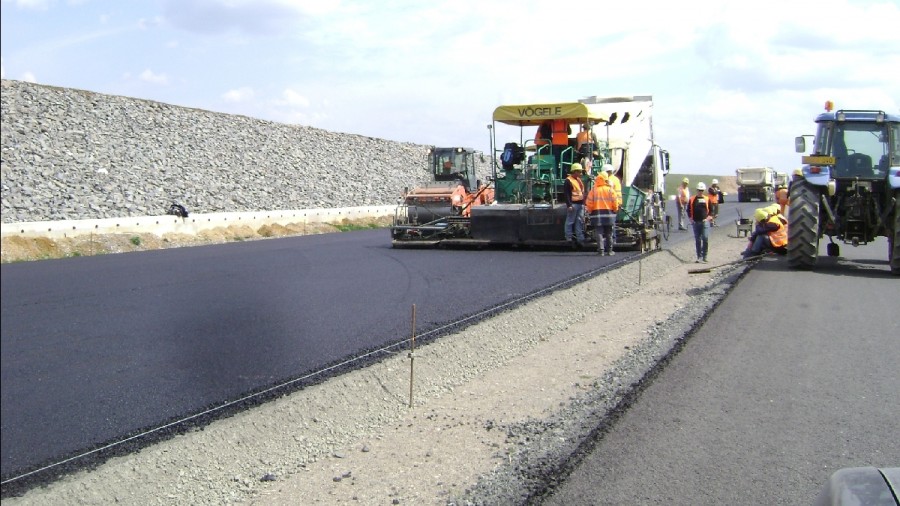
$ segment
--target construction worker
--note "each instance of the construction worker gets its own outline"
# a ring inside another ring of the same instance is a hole
[[[607,174],[609,183],[613,189],[615,193],[617,198],[618,206],[621,207],[622,205],[622,187],[620,179],[615,175],[613,166],[610,164],[604,164],[604,172]]]
[[[709,246],[709,238],[711,218],[708,198],[705,193],[707,188],[704,182],[699,182],[696,187],[696,194],[690,198],[687,207],[687,212],[692,224],[695,240],[695,245],[697,257],[695,263],[708,263],[707,257]]]
[[[552,123],[549,119],[540,124],[536,132],[535,137],[535,144],[538,146],[549,145],[551,141],[552,133]]]
[[[606,172],[601,172],[596,177],[594,186],[588,194],[586,201],[586,208],[595,231],[597,242],[597,254],[611,256],[615,254],[613,250],[614,242],[613,232],[615,227],[616,214],[619,208],[615,193],[609,183],[609,178]]]
[[[457,214],[468,217],[471,211],[470,201],[468,200],[469,195],[465,188],[462,184],[458,184],[451,194],[451,209]]]
[[[572,164],[570,171],[565,180],[564,187],[564,192],[567,209],[564,232],[566,241],[569,241],[572,245],[573,249],[579,249],[583,247],[585,239],[584,230],[584,209],[585,189],[584,184],[581,178],[583,170],[582,166],[577,162]]]
[[[586,122],[582,124],[581,129],[576,136],[576,151],[580,157],[580,162],[585,169],[590,173],[593,162],[593,152],[598,144],[597,135],[590,129],[590,124]]]
[[[786,249],[788,238],[786,223],[786,219],[778,213],[772,213],[771,206],[757,209],[754,214],[754,218],[756,222],[756,226],[749,239],[748,248],[741,254],[745,258],[760,255],[768,251],[771,251],[782,254],[786,253]]]
[[[716,221],[718,213],[721,190],[719,187],[718,179],[713,178],[707,191],[711,218],[711,226],[713,227],[717,226]]]
[[[789,197],[788,190],[786,186],[780,186],[777,190],[775,194],[775,199],[777,204],[779,205],[781,214],[785,215],[789,204]]]
[[[571,128],[565,119],[557,119],[551,121],[552,136],[551,134],[552,153],[555,159],[558,177],[565,175],[563,160],[562,161],[563,153],[569,146],[569,136],[571,133]]]
[[[676,203],[678,210],[678,229],[682,231],[687,230],[686,226],[687,208],[690,197],[688,187],[689,183],[689,179],[685,176],[676,192]]]

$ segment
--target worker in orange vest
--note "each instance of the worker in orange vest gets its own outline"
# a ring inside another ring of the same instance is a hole
[[[607,172],[602,172],[597,175],[594,186],[588,194],[586,201],[586,208],[595,231],[598,254],[611,256],[615,254],[613,250],[614,243],[613,232],[615,225],[616,217],[619,207],[618,200],[613,189],[609,184],[609,178]]]
[[[551,137],[551,148],[555,161],[558,177],[561,177],[565,175],[563,160],[563,153],[569,146],[569,136],[571,133],[571,128],[565,119],[556,119],[551,121],[551,128],[552,132]],[[570,158],[568,161],[571,162]]]
[[[753,215],[757,225],[750,237],[747,249],[742,254],[743,257],[757,256],[767,251],[771,251],[782,254],[786,253],[786,248],[788,241],[788,236],[786,224],[787,220],[778,212],[772,213],[770,208],[758,208]]]
[[[782,185],[777,190],[775,194],[775,202],[779,205],[781,214],[786,216],[786,211],[788,207],[789,203],[789,195],[788,190],[786,186]]]
[[[708,263],[707,259],[709,246],[710,224],[711,218],[709,212],[708,197],[705,193],[707,189],[705,182],[699,182],[696,187],[696,194],[690,198],[687,207],[695,238],[695,246],[697,257],[696,262]]]
[[[596,133],[591,128],[590,123],[587,122],[582,124],[581,129],[576,136],[576,151],[580,157],[580,162],[589,174],[593,165],[593,154],[598,144]]]
[[[465,188],[462,184],[458,184],[451,194],[451,207],[456,213],[462,216],[469,216],[471,209],[469,195]]]
[[[541,123],[538,128],[535,135],[535,145],[540,146],[548,145],[551,143],[552,133],[552,123],[549,119]]]
[[[712,179],[711,183],[707,191],[707,197],[709,202],[709,206],[711,218],[711,226],[717,226],[716,219],[718,214],[721,190],[719,186],[718,179]]]

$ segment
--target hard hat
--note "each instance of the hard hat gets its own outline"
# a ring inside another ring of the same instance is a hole
[[[798,168],[793,171],[793,176],[802,176],[803,174],[802,168]]]
[[[682,183],[689,184],[689,180],[686,176],[684,179],[683,177]]]
[[[582,168],[581,164],[576,162],[571,165],[570,172],[581,171],[583,171],[583,166]]]
[[[779,204],[775,203],[763,208],[770,214],[777,214],[781,212],[781,208]]]
[[[702,182],[699,182],[696,187],[696,188],[699,192],[700,190],[705,191],[706,189],[706,184]]]
[[[718,184],[718,180],[716,179],[712,179],[711,184]]]
[[[604,164],[603,169],[606,172],[614,172],[614,169],[612,165],[610,164]]]
[[[609,177],[607,173],[605,172],[601,172],[597,175],[597,179],[601,179],[604,181],[608,181]]]
[[[765,221],[768,217],[770,213],[767,210],[767,208],[757,208],[754,214],[754,219],[759,222],[761,222]]]

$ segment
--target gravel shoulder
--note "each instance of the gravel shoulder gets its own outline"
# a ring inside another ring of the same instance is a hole
[[[410,359],[405,351],[364,369],[354,371],[124,457],[114,458],[93,470],[68,475],[47,486],[2,501],[4,505],[139,504],[523,504],[545,491],[577,458],[582,442],[602,431],[635,388],[685,337],[728,292],[747,266],[741,264],[692,275],[693,240],[621,265],[589,280],[529,302],[414,351],[413,404],[410,408]],[[710,246],[711,266],[738,259],[747,241],[736,239],[728,228],[714,228]]]

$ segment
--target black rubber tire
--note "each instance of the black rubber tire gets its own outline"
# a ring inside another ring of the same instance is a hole
[[[895,191],[894,198],[895,199],[894,210],[893,229],[892,234],[889,238],[889,262],[892,275],[900,275],[900,191]]]
[[[789,267],[803,269],[812,269],[816,263],[818,255],[819,239],[818,228],[819,230],[820,192],[813,186],[803,180],[794,184],[791,190],[790,201],[788,232],[787,259]]]

